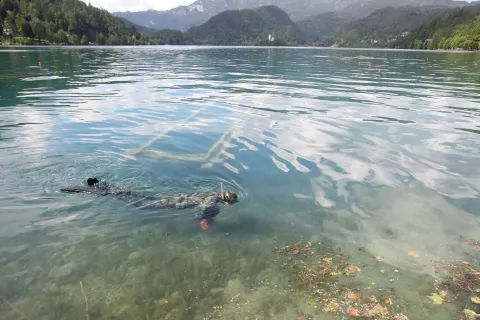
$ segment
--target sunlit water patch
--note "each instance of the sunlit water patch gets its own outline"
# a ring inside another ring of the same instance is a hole
[[[4,319],[338,319],[358,314],[370,318],[393,319],[402,314],[411,319],[460,319],[464,307],[480,314],[480,309],[470,299],[475,296],[475,278],[470,288],[461,292],[445,282],[438,264],[447,262],[451,270],[462,262],[472,275],[479,270],[480,160],[480,79],[477,54],[400,51],[186,47],[86,48],[0,48],[0,57],[0,249],[0,317]],[[240,203],[225,206],[206,231],[194,217],[195,209],[171,210],[142,208],[116,197],[60,193],[61,186],[85,184],[88,176],[106,180],[120,188],[155,197],[202,192],[220,192],[220,185],[239,194]]]

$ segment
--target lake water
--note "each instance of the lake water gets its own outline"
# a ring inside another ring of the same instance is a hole
[[[190,47],[105,48],[3,47],[0,52],[0,319],[336,319],[345,318],[345,304],[336,312],[324,312],[322,303],[298,284],[285,259],[297,257],[276,252],[274,248],[288,245],[311,246],[320,252],[340,249],[361,272],[354,276],[338,276],[343,285],[359,292],[361,298],[374,294],[392,316],[401,312],[411,319],[458,319],[464,306],[475,310],[468,294],[450,295],[442,305],[434,305],[428,296],[437,291],[432,260],[466,260],[478,266],[480,251],[468,246],[463,238],[480,240],[480,75],[479,53],[261,48],[212,48]],[[61,186],[85,184],[88,177],[97,177],[124,188],[158,196],[220,189],[220,182],[240,195],[240,203],[224,207],[209,230],[202,231],[191,210],[158,210],[138,208],[115,197],[60,193]]]

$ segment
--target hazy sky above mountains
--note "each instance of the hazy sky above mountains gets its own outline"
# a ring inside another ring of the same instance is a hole
[[[111,12],[124,11],[142,11],[150,9],[159,10],[166,10],[182,5],[188,5],[194,2],[196,0],[139,0],[135,1],[123,0],[82,0],[87,3],[90,2],[92,6],[103,8]]]
[[[167,10],[182,5],[188,5],[196,1],[194,0],[139,0],[135,1],[123,0],[84,0],[86,3],[90,2],[93,6],[103,8],[111,12],[126,11],[142,11],[150,9],[157,10]]]

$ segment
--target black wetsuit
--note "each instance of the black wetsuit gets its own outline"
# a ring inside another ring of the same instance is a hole
[[[123,200],[130,204],[143,209],[166,209],[164,210],[179,209],[196,208],[196,218],[201,220],[212,218],[218,215],[220,211],[219,203],[224,203],[220,195],[216,193],[204,193],[184,194],[177,196],[170,196],[154,197],[140,193],[120,189],[103,181],[88,186],[70,186],[59,189],[64,192],[82,193],[86,193],[98,195],[111,195]]]

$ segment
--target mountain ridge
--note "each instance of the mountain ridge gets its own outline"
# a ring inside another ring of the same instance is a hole
[[[293,45],[304,44],[306,36],[303,33],[283,10],[275,6],[265,6],[255,9],[227,10],[211,18],[204,24],[189,29],[186,34],[197,44],[220,45]],[[275,39],[270,39],[269,35],[273,36]]]
[[[231,10],[252,9],[267,5],[274,5],[285,11],[293,21],[298,22],[323,13],[344,11],[358,18],[364,17],[378,9],[389,6],[401,6],[411,4],[457,6],[468,3],[464,1],[442,0],[402,0],[402,2],[394,0],[198,0],[187,6],[181,6],[165,11],[150,10],[133,12],[129,11],[123,12],[113,12],[112,14],[126,19],[136,24],[152,28],[159,29],[167,28],[185,31],[194,26],[204,23],[214,16],[224,11]]]

